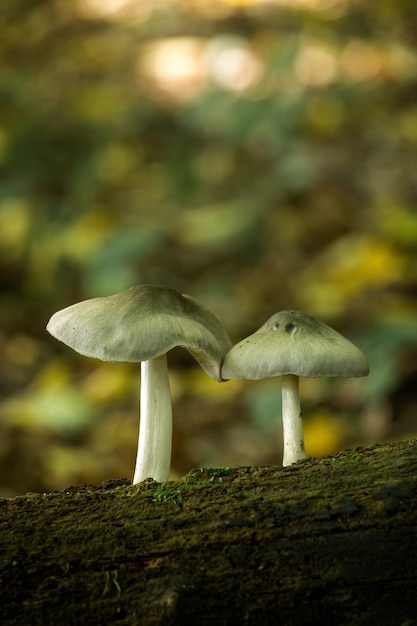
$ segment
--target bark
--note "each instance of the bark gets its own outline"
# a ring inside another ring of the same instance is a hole
[[[0,575],[0,624],[5,625],[163,625],[194,626],[338,624],[400,626],[417,624],[417,563],[416,559],[417,519],[417,440],[353,450],[320,459],[311,459],[286,467],[265,467],[195,470],[178,482],[158,483],[149,480],[134,486],[127,481],[112,481],[97,487],[86,485],[48,494],[33,494],[0,501],[1,550]]]

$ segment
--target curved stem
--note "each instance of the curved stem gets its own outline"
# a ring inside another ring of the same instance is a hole
[[[282,382],[282,411],[283,433],[284,452],[283,459],[283,466],[288,466],[300,460],[306,459],[302,421],[302,416],[299,397],[299,377],[291,374],[281,376]]]
[[[141,363],[141,383],[139,439],[133,485],[150,477],[159,482],[167,481],[169,473],[171,458],[172,432],[172,410],[166,354]]]

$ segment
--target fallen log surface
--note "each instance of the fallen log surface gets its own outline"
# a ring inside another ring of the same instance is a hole
[[[148,480],[133,487],[128,480],[108,481],[100,486],[84,485],[46,494],[33,494],[0,500],[0,625],[48,626],[143,625],[213,626],[254,625],[306,626],[319,624],[367,626],[413,626],[417,620],[417,439],[346,451],[330,457],[312,459],[287,467],[248,467],[193,470],[178,482],[158,483]]]

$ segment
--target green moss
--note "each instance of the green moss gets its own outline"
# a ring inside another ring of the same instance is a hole
[[[319,464],[325,465],[338,464],[358,464],[364,459],[364,455],[360,453],[356,450],[346,452],[334,456],[328,457],[319,461]]]
[[[150,498],[154,502],[181,504],[185,495],[189,494],[215,484],[222,484],[225,477],[231,476],[234,471],[228,468],[217,468],[211,469],[199,468],[191,471],[179,481],[170,481],[163,483],[159,483],[152,481],[145,481],[134,486],[130,485],[123,485],[114,489],[114,493],[119,497],[145,497]]]
[[[141,492],[141,495],[148,496],[155,502],[170,502],[176,504],[180,504],[183,500],[183,496],[186,492],[190,492],[194,486],[185,484],[168,482],[158,484],[155,488],[144,491]]]
[[[211,484],[215,482],[222,483],[224,477],[232,475],[232,470],[229,468],[199,468],[190,471],[181,481],[187,483],[194,483],[200,486]]]
[[[118,571],[119,570],[115,569],[110,571],[106,570],[105,573],[105,583],[104,588],[102,593],[102,597],[105,597],[110,591],[112,586],[116,588],[117,597],[121,597],[121,589],[120,585],[118,581]]]

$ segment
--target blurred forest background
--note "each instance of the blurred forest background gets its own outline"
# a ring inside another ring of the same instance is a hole
[[[50,314],[77,301],[121,291],[137,283],[170,285],[203,301],[223,322],[234,343],[253,332],[276,311],[295,307],[319,318],[352,339],[367,355],[372,373],[365,379],[301,379],[301,393],[308,455],[325,455],[348,447],[417,436],[417,12],[414,0],[1,0],[0,21],[0,493],[7,496],[32,491],[42,491],[133,475],[139,419],[139,365],[103,363],[80,356],[45,333]],[[169,356],[174,412],[172,479],[195,467],[282,463],[279,380],[213,382],[185,351],[176,348]]]

